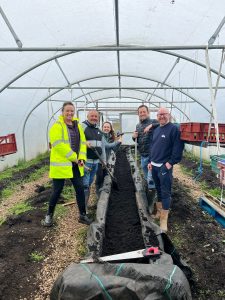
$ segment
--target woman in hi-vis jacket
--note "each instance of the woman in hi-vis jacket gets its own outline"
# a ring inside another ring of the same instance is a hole
[[[49,177],[53,179],[53,192],[50,198],[49,203],[48,211],[43,222],[44,226],[53,226],[53,218],[55,207],[62,191],[64,186],[65,179],[70,179],[76,192],[76,199],[79,210],[79,222],[89,225],[92,221],[86,216],[85,200],[82,175],[84,175],[84,165],[86,158],[86,139],[82,128],[78,122],[78,119],[74,118],[75,108],[72,102],[64,102],[62,109],[62,114],[59,118],[53,125],[50,130],[50,143],[51,147],[50,158],[50,175]]]

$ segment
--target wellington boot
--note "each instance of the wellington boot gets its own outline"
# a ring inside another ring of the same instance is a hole
[[[163,232],[167,232],[168,230],[167,225],[169,210],[165,210],[163,209],[161,210],[160,223],[160,228]]]
[[[157,211],[155,215],[152,215],[152,218],[156,220],[159,220],[161,215],[162,206],[162,202],[156,202],[156,207]]]

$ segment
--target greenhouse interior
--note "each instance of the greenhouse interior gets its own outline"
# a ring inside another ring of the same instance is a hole
[[[225,0],[131,0],[68,0],[64,1],[54,0],[2,0],[0,4],[0,247],[0,298],[9,300],[22,299],[78,299],[173,299],[220,300],[225,299],[224,279],[225,275],[225,101]]]

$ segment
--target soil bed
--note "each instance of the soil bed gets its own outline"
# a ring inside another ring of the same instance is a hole
[[[13,182],[14,184],[18,182],[19,183],[21,184],[23,181],[29,178],[31,174],[32,174],[37,170],[44,166],[49,164],[49,157],[42,159],[37,163],[38,164],[32,165],[22,170],[16,171],[12,173],[12,177],[0,180],[0,198],[1,200],[2,190],[6,188]]]
[[[35,208],[22,214],[9,217],[5,223],[0,228],[0,266],[1,270],[0,281],[1,282],[0,289],[0,299],[14,300],[17,299],[26,299],[34,290],[38,288],[39,283],[36,275],[42,267],[42,261],[48,254],[51,249],[49,247],[49,240],[52,236],[48,236],[49,229],[42,227],[40,222],[43,218],[45,214],[45,210],[43,210],[43,203],[50,197],[51,189],[46,190],[28,202]],[[37,253],[44,256],[40,261],[32,261],[32,253]]]
[[[145,248],[142,236],[141,225],[136,203],[135,190],[130,168],[124,149],[117,152],[115,171],[114,175],[118,182],[118,190],[112,188],[109,200],[109,205],[106,218],[105,237],[103,243],[103,250],[102,255],[109,255],[137,250]],[[153,243],[157,245],[158,243],[157,238],[152,237]]]
[[[215,300],[220,299],[225,299],[224,279],[225,277],[225,243],[225,232],[219,224],[211,217],[207,213],[203,212],[198,205],[197,200],[192,197],[188,186],[183,186],[179,180],[175,177],[174,181],[173,192],[172,199],[173,197],[172,209],[169,218],[169,230],[168,235],[185,261],[187,261],[193,272],[193,281],[191,285],[193,295],[193,299],[210,299]],[[206,178],[210,178],[209,173]],[[204,175],[201,180],[205,180]]]

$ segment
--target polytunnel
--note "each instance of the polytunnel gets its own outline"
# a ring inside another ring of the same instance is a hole
[[[129,162],[129,174],[138,212],[140,234],[144,236],[140,247],[147,247],[146,233],[157,232],[157,245],[163,249],[163,253],[159,269],[155,270],[155,265],[150,263],[152,275],[166,287],[159,298],[157,283],[152,283],[152,278],[146,280],[152,288],[147,288],[143,278],[133,285],[132,280],[146,275],[148,267],[128,261],[124,269],[125,286],[130,286],[133,293],[137,288],[140,299],[170,299],[169,290],[173,299],[191,299],[192,281],[190,268],[181,258],[174,247],[175,256],[171,254],[171,240],[164,234],[158,233],[159,227],[146,216],[146,204],[149,200],[145,193],[146,183],[141,188],[142,180],[138,170],[136,145],[132,139],[132,134],[138,121],[137,108],[142,104],[148,106],[152,118],[156,118],[156,114],[159,108],[166,107],[170,111],[174,124],[195,124],[206,123],[215,125],[215,141],[206,156],[224,153],[219,140],[219,124],[225,123],[224,105],[225,91],[225,4],[224,0],[188,0],[132,0],[84,0],[80,1],[38,0],[1,0],[0,8],[0,145],[7,135],[16,134],[16,149],[8,155],[0,154],[0,172],[23,161],[29,161],[39,154],[49,152],[49,130],[61,113],[62,104],[68,100],[74,103],[77,116],[81,122],[85,120],[88,111],[95,109],[100,113],[100,125],[105,121],[115,123],[124,135],[123,139],[124,147],[118,155]],[[88,250],[95,262],[88,272],[98,269],[100,276],[108,276],[107,271],[94,258],[114,254],[104,251],[107,208],[104,203],[110,202],[111,181],[107,176],[100,198],[100,208],[97,212],[97,223],[91,225],[88,235]],[[71,283],[66,282],[73,272],[80,274],[83,265],[75,264],[60,277],[52,291],[52,299],[59,297],[58,292]],[[80,299],[87,299],[81,282],[80,288],[72,287],[72,292],[65,289],[68,294],[61,294],[62,298],[74,293],[73,288],[79,290]],[[200,166],[198,170],[202,172],[202,146],[195,148],[187,143],[186,149],[200,152]],[[102,299],[112,299],[105,289],[110,289],[110,282],[104,286]],[[174,264],[180,268],[174,279],[175,284],[171,289],[171,277],[175,271]],[[115,290],[119,290],[120,276],[112,279]],[[113,172],[118,169],[116,159],[113,155],[111,165]],[[223,205],[222,224],[224,224],[224,203],[221,191],[220,206]],[[130,294],[130,289],[124,299],[139,299]],[[167,267],[165,275],[161,269],[161,262],[165,263]],[[221,292],[221,300],[225,293],[221,287],[215,286]],[[217,168],[217,178],[224,172]],[[113,271],[118,272],[117,268],[110,268],[110,276]],[[84,276],[76,280],[89,281]],[[128,269],[131,270],[130,277],[125,274]],[[4,299],[4,292],[0,291],[0,298]],[[96,290],[94,284],[89,289]],[[209,212],[208,204],[203,201]],[[185,197],[185,190],[181,194]],[[133,161],[132,154],[137,162]]]

